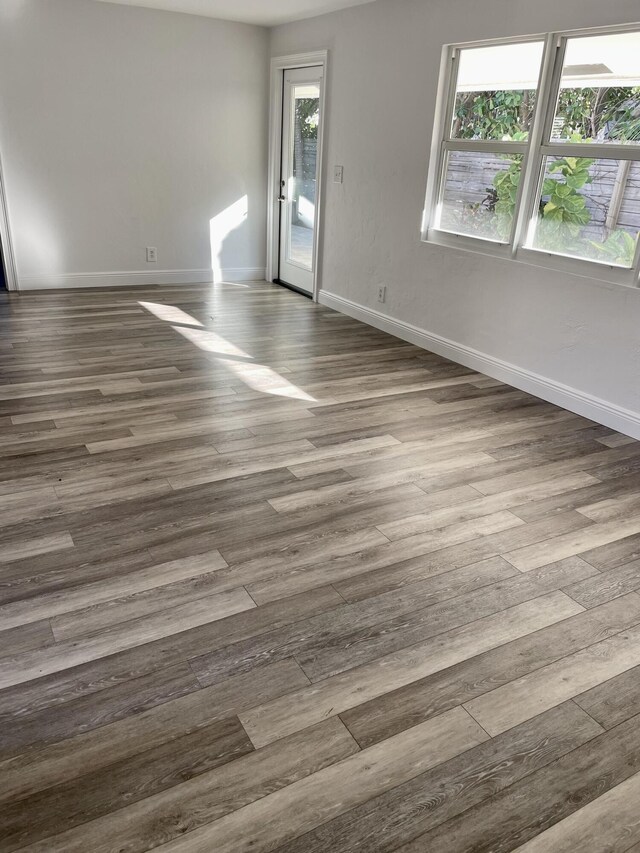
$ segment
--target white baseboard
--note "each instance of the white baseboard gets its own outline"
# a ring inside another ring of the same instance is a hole
[[[266,277],[266,270],[264,266],[260,268],[226,268],[221,270],[219,279],[217,272],[214,280],[224,282],[264,281]]]
[[[19,291],[50,289],[81,288],[101,288],[119,286],[142,286],[208,283],[214,280],[212,269],[191,269],[185,270],[122,271],[19,276]],[[221,270],[221,281],[246,281],[263,280],[265,276],[265,268],[231,268]]]
[[[324,305],[402,339],[538,397],[632,437],[640,440],[640,413],[632,411],[497,358],[394,318],[327,291],[320,291],[319,302]]]

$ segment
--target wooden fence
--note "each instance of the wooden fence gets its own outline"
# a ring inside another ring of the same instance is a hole
[[[589,170],[593,181],[580,191],[585,198],[591,218],[583,233],[592,239],[601,240],[609,232],[617,228],[629,231],[634,237],[640,230],[640,163],[631,161],[597,160]],[[497,155],[486,155],[474,152],[450,152],[444,198],[446,207],[482,203],[493,185],[493,179],[498,172],[508,168],[511,160]]]

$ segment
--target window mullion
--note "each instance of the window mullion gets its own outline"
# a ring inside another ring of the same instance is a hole
[[[555,94],[558,89],[561,70],[563,53],[556,34],[550,34],[546,40],[536,100],[536,106],[521,178],[511,243],[513,256],[516,256],[526,237],[529,223],[535,212],[542,165],[542,153],[541,148],[548,122],[549,115],[555,108]]]
[[[584,157],[598,159],[607,159],[640,161],[640,145],[619,145],[612,143],[585,142],[575,143],[559,141],[541,145],[541,151],[544,156],[559,157]]]
[[[636,243],[636,247],[633,266],[632,270],[633,276],[633,283],[635,287],[640,287],[640,237]]]
[[[544,94],[544,111],[542,132],[539,144],[543,146],[549,144],[550,140],[558,102],[566,49],[566,38],[555,33],[551,33],[549,38],[553,57],[553,64]]]
[[[527,150],[528,146],[526,142],[517,142],[496,140],[459,139],[461,140],[446,140],[443,144],[446,151],[466,151],[490,154],[525,154]]]

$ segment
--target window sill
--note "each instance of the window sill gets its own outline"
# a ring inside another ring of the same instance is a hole
[[[585,278],[597,282],[617,285],[637,289],[639,285],[635,270],[618,267],[571,257],[522,247],[515,251],[508,245],[430,228],[421,238],[422,242],[505,260]]]

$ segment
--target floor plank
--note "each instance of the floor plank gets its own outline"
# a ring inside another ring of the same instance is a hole
[[[211,595],[191,603],[174,607],[169,610],[130,620],[131,624],[117,625],[83,639],[62,640],[44,650],[29,651],[10,657],[0,658],[0,688],[12,686],[102,657],[107,657],[127,648],[139,646],[156,639],[185,631],[189,628],[210,622],[255,607],[255,603],[243,587],[226,593]]]
[[[101,718],[78,730],[69,738],[68,732],[62,732],[64,739],[47,744],[47,734],[35,746],[40,748],[22,752],[2,763],[0,798],[17,799],[53,786],[57,782],[84,775],[88,767],[98,769],[177,739],[239,712],[255,703],[287,694],[308,681],[295,662],[286,661],[264,668],[250,678],[241,674],[204,690],[190,690],[177,698],[173,694],[165,702],[113,720],[104,725]]]
[[[486,733],[459,708],[357,754],[300,781],[164,846],[165,850],[198,853],[215,850],[219,853],[244,853],[248,851],[267,851],[294,836],[323,822],[355,805],[381,793],[487,739]]]
[[[597,799],[558,823],[517,849],[519,853],[545,853],[550,850],[560,853],[570,853],[578,849],[587,853],[597,853],[605,849],[610,853],[623,853],[640,840],[640,820],[637,813],[637,805],[640,795],[640,774],[636,774]]]
[[[580,715],[571,703],[567,703],[441,764],[390,790],[301,836],[279,849],[283,853],[326,853],[337,848],[344,853],[390,853],[402,844],[438,826],[550,763],[600,734],[602,730],[586,715]]]
[[[493,736],[553,706],[640,664],[640,627],[636,627],[595,644],[475,699],[463,705]]]
[[[551,763],[486,799],[447,822],[396,848],[403,853],[423,852],[448,853],[452,850],[461,853],[504,853],[515,850],[554,825],[595,801],[610,790],[640,772],[640,718],[636,717],[592,739]],[[579,844],[573,850],[582,850]]]
[[[263,749],[251,752],[234,762],[163,791],[113,813],[24,848],[28,850],[52,853],[113,853],[114,849],[142,851],[165,845],[215,823],[226,816],[235,814],[252,804],[276,794],[358,752],[357,746],[342,723],[334,718]]]
[[[635,666],[615,676],[576,696],[574,700],[606,729],[613,727],[635,715],[640,707],[640,666]]]
[[[445,669],[475,654],[498,646],[579,612],[582,608],[562,593],[549,594],[445,633],[425,642],[324,680],[298,691],[293,695],[254,708],[240,717],[256,748],[327,717],[347,710],[363,702],[437,671]]]
[[[35,853],[146,853],[150,850],[306,853],[496,853],[517,850],[632,850],[640,845],[634,809],[640,771],[640,442],[265,282],[0,294],[0,712],[0,848]]]
[[[252,751],[253,747],[237,718],[228,717],[169,742],[150,748],[93,772],[87,772],[72,781],[64,782],[25,798],[4,805],[0,843],[5,851],[18,849],[55,834],[59,834],[80,823],[84,823],[212,770]]]
[[[461,662],[456,665],[365,702],[340,715],[360,745],[364,747],[394,734],[423,720],[471,700],[538,669],[636,625],[640,622],[640,598],[633,594],[581,613]],[[635,694],[631,692],[625,707],[632,708]],[[628,710],[622,721],[636,712]],[[606,722],[593,714],[606,729]],[[584,708],[591,714],[592,708],[585,704]]]

